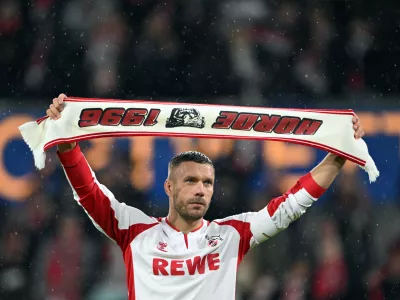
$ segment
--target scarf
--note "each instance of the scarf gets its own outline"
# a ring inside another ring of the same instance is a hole
[[[39,170],[45,167],[45,151],[59,143],[72,142],[104,137],[144,136],[241,139],[256,140],[265,140],[294,143],[316,148],[333,153],[357,164],[368,173],[370,182],[374,182],[379,175],[376,165],[368,152],[368,148],[363,139],[355,139],[352,120],[354,113],[351,109],[342,110],[324,109],[290,109],[200,104],[130,100],[123,100],[67,97],[64,101],[65,107],[61,119],[53,120],[46,116],[34,121],[18,126],[22,136],[33,153],[35,165]]]

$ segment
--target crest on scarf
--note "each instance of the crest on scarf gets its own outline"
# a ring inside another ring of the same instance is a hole
[[[205,127],[205,118],[201,116],[200,112],[196,109],[192,108],[174,108],[171,112],[171,114],[169,118],[167,118],[166,125],[167,128],[180,127],[192,127],[199,128],[201,129]]]

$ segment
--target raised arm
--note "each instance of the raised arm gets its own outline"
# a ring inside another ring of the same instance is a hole
[[[329,153],[317,166],[304,176],[300,178],[296,184],[286,193],[281,196],[271,200],[266,207],[267,209],[260,212],[255,216],[252,226],[254,232],[261,241],[269,238],[288,227],[290,223],[298,219],[306,210],[310,206],[321,197],[326,190],[332,183],[337,176],[344,165],[346,160],[343,158]],[[354,132],[354,138],[358,139],[363,137],[364,133],[358,116],[354,116],[352,120]]]
[[[109,189],[100,183],[99,183],[79,147],[76,143],[59,144],[57,153],[60,160],[69,183],[73,191],[74,198],[88,215],[97,229],[113,240],[124,250],[135,237],[140,233],[158,223],[157,219],[148,216],[136,208],[130,207],[124,203],[120,203]],[[47,112],[50,118],[57,119],[57,115],[52,111],[57,110],[58,114],[62,111],[63,99],[66,96],[62,94],[60,97],[55,99]]]
[[[248,249],[272,237],[281,231],[286,229],[289,225],[303,215],[310,206],[321,197],[337,176],[344,165],[346,160],[333,154],[329,153],[319,164],[308,173],[301,177],[292,188],[282,195],[271,200],[265,208],[258,212],[247,213],[231,217],[232,218],[248,224],[248,226],[240,226],[238,230],[241,236],[241,253],[246,253]],[[357,139],[363,137],[364,133],[357,115],[353,119],[354,137]]]

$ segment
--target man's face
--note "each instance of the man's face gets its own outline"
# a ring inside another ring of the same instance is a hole
[[[200,164],[193,162],[184,162],[173,169],[170,175],[170,180],[166,183],[170,185],[170,192],[169,196],[171,196],[174,208],[181,217],[189,221],[194,221],[203,218],[209,207],[213,193],[215,175],[214,174],[214,168],[207,164]]]

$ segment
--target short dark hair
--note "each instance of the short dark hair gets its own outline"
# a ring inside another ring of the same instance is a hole
[[[214,169],[214,167],[213,163],[209,157],[202,153],[197,151],[187,151],[178,154],[171,159],[168,165],[168,177],[169,177],[172,170],[174,168],[180,165],[181,163],[186,162],[193,162],[201,164],[206,164],[212,166]]]

